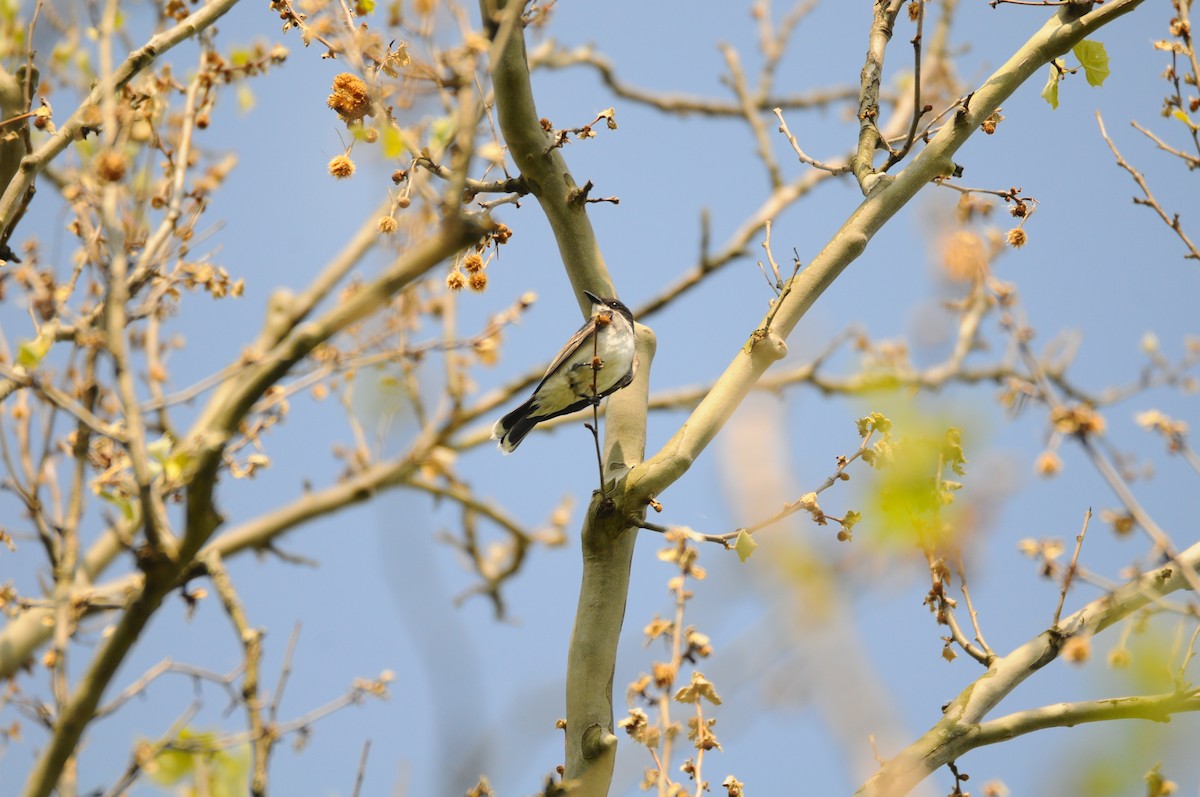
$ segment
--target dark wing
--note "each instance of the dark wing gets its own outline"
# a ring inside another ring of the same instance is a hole
[[[560,351],[547,369],[542,379],[534,390],[534,394],[542,386],[550,375],[582,345],[585,340],[596,332],[596,319],[594,315],[572,336]]]

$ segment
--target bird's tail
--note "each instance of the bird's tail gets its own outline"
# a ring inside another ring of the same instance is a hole
[[[512,453],[537,422],[528,418],[533,409],[533,400],[532,398],[502,417],[495,425],[492,431],[492,438],[498,440],[498,446],[504,454]]]

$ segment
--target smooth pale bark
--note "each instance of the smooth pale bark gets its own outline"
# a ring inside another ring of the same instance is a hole
[[[566,778],[579,781],[580,794],[600,796],[608,793],[617,739],[612,732],[613,665],[623,615],[633,543],[629,522],[643,514],[647,503],[681,477],[715,436],[769,367],[786,353],[786,338],[825,290],[866,248],[873,236],[932,180],[954,172],[953,155],[994,111],[1027,80],[1095,30],[1137,7],[1143,0],[1115,0],[1081,15],[1075,6],[1062,8],[971,96],[966,104],[898,175],[859,175],[871,192],[832,239],[796,278],[749,339],[738,349],[726,371],[664,448],[613,485],[610,495],[618,511],[613,515],[606,501],[593,500],[583,532],[584,575],[569,658],[566,754]],[[491,64],[497,112],[505,142],[523,178],[547,215],[581,307],[587,312],[583,288],[614,296],[605,265],[574,179],[540,123],[531,89],[523,32],[515,29]],[[618,446],[626,463],[637,463],[643,453],[621,434],[638,429],[644,445],[646,394],[615,393],[608,417],[609,457]],[[481,9],[488,30],[495,39],[506,4],[481,1]],[[637,382],[644,386],[650,364],[644,361]]]

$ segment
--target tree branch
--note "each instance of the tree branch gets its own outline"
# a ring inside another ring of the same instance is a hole
[[[1153,695],[1122,697],[1072,703],[1060,703],[1018,712],[980,724],[971,732],[973,748],[1005,741],[1034,731],[1058,727],[1072,727],[1078,724],[1123,719],[1142,719],[1157,722],[1168,722],[1175,713],[1200,711],[1200,693],[1187,691]]]
[[[565,779],[581,781],[577,794],[601,796],[608,793],[616,750],[611,699],[617,643],[624,614],[635,535],[622,512],[614,512],[610,501],[594,498],[582,532],[584,569],[575,627],[568,657],[567,692],[567,726]],[[616,295],[586,211],[586,204],[571,200],[579,190],[561,154],[542,127],[534,103],[523,32],[517,28],[502,42],[503,18],[512,16],[513,4],[481,0],[481,11],[490,36],[504,46],[492,50],[492,78],[500,130],[523,180],[544,211],[557,241],[561,258],[583,313],[590,312],[591,302],[582,294],[585,289],[606,297]],[[651,330],[636,324],[637,372],[632,385],[610,397],[606,416],[605,477],[615,480],[610,495],[620,495],[625,486],[623,476],[643,457],[648,380],[655,344]]]
[[[172,28],[152,37],[141,47],[129,54],[126,59],[113,73],[110,79],[100,81],[71,115],[43,145],[22,160],[17,174],[9,183],[0,197],[0,231],[7,231],[13,223],[22,199],[37,175],[79,135],[84,126],[90,108],[101,105],[105,97],[113,97],[138,74],[145,69],[161,54],[211,26],[234,6],[239,0],[212,0]]]
[[[856,792],[857,797],[900,797],[932,772],[977,747],[1004,740],[1004,734],[1022,727],[1020,733],[1070,722],[1055,720],[1076,715],[1076,721],[1093,721],[1141,714],[1120,715],[1122,704],[1102,705],[1105,701],[1060,708],[1051,707],[1016,714],[981,725],[983,717],[1029,677],[1056,658],[1066,640],[1075,633],[1097,634],[1157,599],[1188,586],[1188,578],[1181,567],[1164,567],[1143,573],[1140,577],[1093,601],[1063,620],[1060,631],[1052,627],[1007,655],[994,660],[986,673],[971,684],[946,706],[943,718],[913,744],[883,764],[879,771]],[[1194,573],[1200,562],[1200,543],[1181,553],[1177,561]],[[1147,718],[1159,719],[1167,701],[1151,697],[1140,709],[1152,715],[1151,708],[1161,713]],[[1178,710],[1197,710],[1195,696],[1183,695]],[[983,726],[990,726],[985,734],[979,733]],[[1130,712],[1134,708],[1127,703],[1123,708]]]
[[[26,786],[26,797],[45,797],[53,787],[65,761],[71,755],[111,679],[147,623],[222,520],[215,507],[213,494],[225,447],[247,413],[264,392],[314,348],[337,332],[379,310],[399,291],[451,255],[481,237],[487,227],[481,218],[455,214],[445,219],[436,234],[414,246],[373,282],[316,320],[291,330],[264,358],[246,368],[243,379],[221,385],[182,444],[189,455],[185,529],[176,558],[146,564],[142,591],[133,599],[94,658],[89,669],[57,721],[49,744],[43,751]]]
[[[628,508],[634,512],[684,474],[770,365],[783,354],[784,341],[820,295],[864,251],[871,238],[932,179],[953,172],[952,156],[992,112],[1032,75],[1095,30],[1136,8],[1144,0],[1115,0],[1077,18],[1067,8],[1057,13],[975,91],[969,108],[959,113],[953,124],[945,124],[914,160],[881,190],[876,191],[861,204],[809,265],[793,279],[793,290],[783,298],[770,329],[779,336],[768,352],[766,346],[749,344],[740,349],[724,373],[679,430],[658,453],[636,468],[629,478]]]

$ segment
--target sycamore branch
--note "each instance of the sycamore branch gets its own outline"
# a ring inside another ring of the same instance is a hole
[[[903,4],[902,0],[881,0],[875,3],[874,17],[870,32],[867,58],[861,73],[861,82],[858,115],[860,129],[856,154],[851,161],[851,167],[864,195],[869,195],[879,184],[879,177],[874,170],[873,157],[882,139],[877,125],[880,113],[879,96],[886,47],[891,38],[895,20]]]
[[[616,746],[611,701],[616,646],[623,618],[635,533],[628,528],[624,513],[614,513],[605,501],[595,500],[583,528],[584,572],[576,623],[568,659],[565,779],[580,780],[578,795],[605,795],[611,780]],[[534,102],[523,31],[517,26],[505,29],[523,4],[481,1],[481,14],[492,41],[492,81],[500,130],[522,178],[548,219],[581,310],[589,313],[591,303],[582,295],[585,289],[606,297],[616,295],[578,187],[561,154],[542,127]],[[638,368],[633,384],[610,397],[604,457],[606,478],[622,478],[642,457],[645,439],[646,395],[655,338],[647,327],[636,325]],[[624,486],[622,481],[610,492],[617,492]]]
[[[1034,731],[1059,727],[1073,727],[1083,723],[1127,719],[1140,719],[1157,722],[1169,722],[1172,716],[1177,713],[1200,711],[1200,693],[1193,690],[1153,695],[1128,696],[1070,703],[1058,703],[1015,713],[980,724],[971,732],[973,747],[1002,742]]]
[[[397,487],[412,477],[429,451],[441,439],[430,428],[414,442],[406,456],[374,465],[347,479],[320,490],[306,493],[282,506],[224,531],[203,548],[194,559],[199,563],[212,553],[224,559],[249,551],[269,550],[278,538],[307,523],[371,498],[383,491]],[[115,607],[124,607],[142,595],[144,574],[133,573],[93,587],[91,581],[111,564],[126,546],[121,539],[128,539],[140,520],[135,518],[105,533],[88,549],[70,599],[88,612],[110,610]],[[55,632],[52,624],[53,606],[32,606],[26,608],[0,631],[0,678],[11,678]],[[183,577],[198,575],[200,567],[194,565]]]
[[[743,102],[646,89],[630,84],[619,77],[611,61],[588,46],[566,50],[553,41],[546,41],[530,53],[530,64],[535,68],[563,69],[575,66],[589,66],[596,70],[604,84],[618,97],[668,113],[693,114],[714,117],[740,117],[744,115]],[[822,108],[853,100],[858,96],[858,88],[849,86],[793,95],[771,95],[763,88],[769,88],[769,81],[762,81],[758,90],[752,98],[753,107],[761,112],[769,112],[771,108],[799,109]]]
[[[1067,726],[1078,722],[1131,717],[1161,719],[1175,711],[1193,711],[1200,708],[1194,692],[1177,695],[1126,699],[1139,702],[1106,701],[1046,707],[1014,714],[985,723],[983,718],[1026,679],[1057,657],[1067,639],[1076,633],[1097,634],[1159,598],[1188,587],[1189,578],[1200,564],[1200,543],[1182,552],[1177,560],[1183,567],[1165,567],[1146,572],[1118,589],[1091,602],[1062,621],[1058,628],[1050,628],[1005,656],[993,660],[986,673],[970,685],[945,707],[943,718],[913,744],[883,764],[879,771],[856,792],[857,797],[900,797],[932,772],[975,748],[1046,727]]]
[[[906,168],[867,198],[806,268],[792,280],[792,290],[780,299],[778,308],[772,308],[771,338],[752,339],[738,351],[725,372],[665,447],[629,474],[628,510],[635,512],[684,474],[768,368],[783,353],[784,341],[815,301],[864,250],[873,236],[930,181],[954,171],[952,156],[982,124],[1013,92],[1047,63],[1102,26],[1135,9],[1143,0],[1119,0],[1102,5],[1079,17],[1066,8],[1058,12],[973,93],[969,108],[961,109],[952,123],[945,124]]]
[[[184,533],[176,555],[143,562],[144,577],[140,594],[131,601],[103,643],[55,723],[54,730],[27,783],[25,797],[46,797],[53,788],[63,767],[93,717],[103,693],[147,623],[222,521],[214,505],[214,491],[225,447],[248,412],[267,389],[321,343],[351,325],[382,309],[396,293],[438,264],[482,236],[487,226],[481,218],[455,215],[444,220],[441,229],[399,257],[385,272],[350,298],[323,315],[292,330],[256,362],[246,367],[244,377],[217,390],[182,445],[190,456]]]

